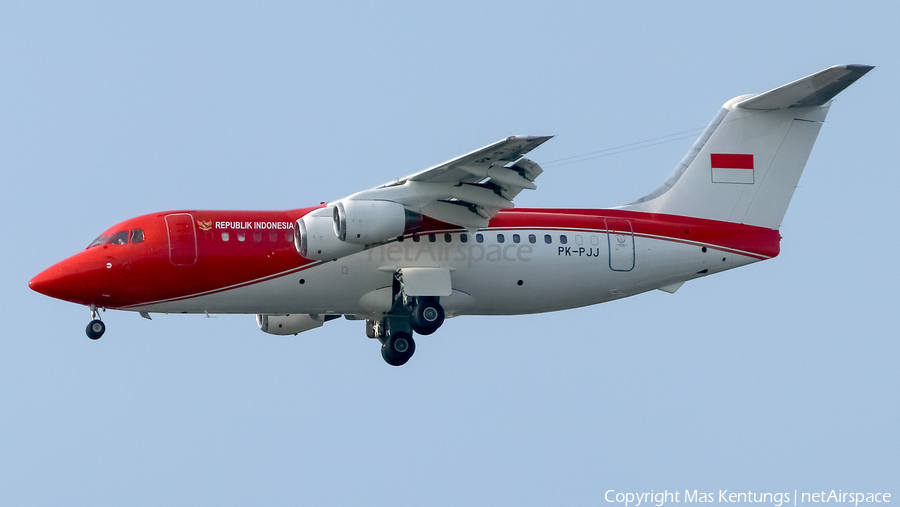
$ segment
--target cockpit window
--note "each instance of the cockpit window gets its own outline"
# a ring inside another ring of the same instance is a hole
[[[121,231],[114,234],[109,241],[109,244],[122,245],[127,244],[129,236],[129,231]]]
[[[110,236],[111,235],[102,235],[98,237],[87,247],[89,249],[105,243],[106,243]]]
[[[138,243],[144,241],[144,234],[142,229],[134,229],[132,230],[131,231],[131,243]]]

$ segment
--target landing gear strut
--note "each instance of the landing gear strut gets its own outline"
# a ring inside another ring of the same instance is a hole
[[[95,340],[99,339],[105,333],[105,324],[100,319],[98,310],[95,305],[91,305],[91,319],[92,319],[86,328],[86,334],[90,339]]]

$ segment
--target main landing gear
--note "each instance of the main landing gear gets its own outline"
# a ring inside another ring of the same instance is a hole
[[[431,297],[417,297],[410,317],[412,329],[417,333],[423,335],[429,335],[433,333],[442,325],[445,315],[444,311],[437,298]]]
[[[416,345],[412,335],[409,311],[405,314],[399,314],[392,312],[386,315],[380,320],[366,320],[366,333],[369,338],[377,338],[382,344],[381,351],[383,359],[391,366],[400,366],[409,361],[415,351]]]
[[[93,340],[99,339],[105,332],[106,326],[100,319],[99,313],[97,307],[92,304],[90,308],[91,312],[91,319],[92,319],[86,328],[86,333],[87,337]]]
[[[416,346],[413,337],[413,332],[423,335],[433,334],[443,323],[445,316],[444,308],[439,304],[439,298],[425,296],[411,297],[406,295],[403,289],[402,277],[399,273],[395,275],[393,287],[393,304],[390,311],[380,320],[367,320],[367,336],[378,339],[382,344],[382,357],[389,364],[393,366],[400,366],[408,362],[414,353]]]
[[[404,364],[411,358],[415,351],[415,342],[409,333],[400,331],[402,332],[396,332],[385,338],[382,347],[382,358],[389,364],[393,366],[400,366]]]

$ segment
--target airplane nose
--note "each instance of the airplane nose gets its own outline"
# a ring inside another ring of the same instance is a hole
[[[59,263],[45,270],[34,277],[29,282],[29,288],[39,293],[59,299],[58,292],[59,281],[64,277],[62,263]]]
[[[84,304],[90,304],[96,297],[98,278],[96,270],[91,270],[89,265],[76,256],[62,261],[45,270],[30,280],[29,287],[37,292],[57,299]]]

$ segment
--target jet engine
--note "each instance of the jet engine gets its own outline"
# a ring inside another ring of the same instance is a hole
[[[382,243],[396,238],[421,226],[423,218],[420,214],[406,210],[402,204],[390,201],[364,200],[345,200],[328,207],[316,209],[296,221],[294,238],[297,251],[305,258],[317,260],[332,260],[362,251],[368,245]]]
[[[345,200],[335,204],[333,208],[333,232],[343,242],[358,245],[366,245],[383,242],[401,236],[405,232],[418,226],[421,222],[421,216],[405,209],[402,204],[390,201],[370,200]]]
[[[302,217],[296,221],[294,239],[296,248],[300,255],[308,259],[329,261],[359,252],[364,250],[364,246],[340,241],[333,231],[331,209],[327,208],[321,208]]]
[[[274,315],[257,314],[256,319],[261,330],[269,334],[278,335],[295,335],[299,333],[320,327],[328,320],[339,317],[338,315],[330,315],[326,316],[302,314]]]

